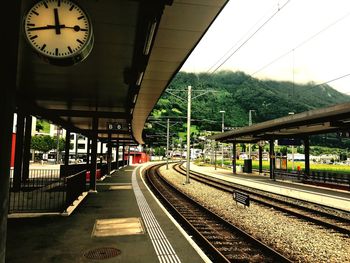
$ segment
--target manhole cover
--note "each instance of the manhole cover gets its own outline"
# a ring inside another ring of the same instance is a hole
[[[84,254],[84,256],[88,259],[101,260],[110,258],[118,256],[120,253],[121,255],[121,251],[115,248],[111,247],[106,247],[102,248],[97,248],[89,251]]]

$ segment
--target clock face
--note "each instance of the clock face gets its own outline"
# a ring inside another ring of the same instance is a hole
[[[24,19],[24,27],[25,37],[34,50],[54,64],[73,64],[84,59],[91,51],[93,42],[92,29],[89,17],[76,3],[68,0],[44,0],[37,3],[29,10]]]

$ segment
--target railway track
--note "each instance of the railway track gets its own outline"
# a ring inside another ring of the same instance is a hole
[[[191,171],[190,176],[192,179],[224,191],[232,193],[234,190],[238,190],[249,195],[251,201],[288,214],[307,221],[336,231],[345,234],[350,235],[350,219],[345,218],[310,207],[301,205],[301,203],[308,203],[305,201],[301,201],[297,199],[282,197],[275,194],[268,193],[263,191],[225,181],[196,172]],[[181,167],[181,164],[175,164],[173,167],[175,171],[186,176],[186,172],[185,169]]]
[[[147,181],[153,190],[167,208],[189,233],[197,243],[206,253],[213,262],[293,262],[288,259],[279,253],[230,223],[220,217],[175,188],[160,176],[158,170],[161,165],[155,165],[146,171],[146,177]]]

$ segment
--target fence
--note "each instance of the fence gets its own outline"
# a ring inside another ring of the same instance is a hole
[[[15,187],[13,179],[14,178],[13,169],[11,169],[10,174],[9,208],[9,213],[40,212],[62,212],[78,198],[86,189],[86,164],[74,164],[67,167],[63,165],[56,169],[30,169],[28,178]],[[101,175],[107,174],[108,167],[106,163],[98,163],[96,168],[101,170]],[[123,167],[127,161],[119,160],[119,168]],[[117,168],[117,162],[112,162],[111,166],[112,170]]]
[[[66,177],[65,176],[66,190],[66,207],[70,206],[82,193],[86,191],[86,170],[84,170],[77,173],[76,174]]]
[[[275,170],[275,174],[276,178],[285,179],[307,183],[309,184],[322,185],[329,187],[333,187],[339,189],[350,190],[350,175],[348,174],[333,173],[329,172],[319,171],[311,171],[309,176],[304,174],[296,172],[290,172]]]
[[[59,177],[59,169],[30,169],[28,179],[21,182],[19,189],[15,189],[13,183],[13,169],[11,172],[10,180],[9,203],[9,213],[20,212],[36,212],[40,211],[45,212],[51,212],[62,211],[65,207],[65,199],[66,195],[65,190],[65,180]]]

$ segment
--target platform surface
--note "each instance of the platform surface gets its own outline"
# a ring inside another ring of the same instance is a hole
[[[190,169],[201,173],[234,183],[270,192],[300,199],[320,204],[350,212],[350,191],[338,190],[329,188],[321,187],[288,181],[276,180],[271,180],[268,175],[260,175],[256,172],[250,173],[239,173],[235,174],[230,170],[217,167],[216,169],[212,166],[199,166],[191,162]]]
[[[132,173],[138,166],[129,166],[115,172],[112,176],[97,184],[97,193],[90,193],[69,217],[57,216],[49,216],[34,218],[9,218],[6,257],[6,262],[16,263],[21,262],[58,262],[62,263],[83,262],[100,262],[87,258],[92,250],[98,249],[102,256],[106,253],[110,253],[108,248],[119,249],[120,255],[100,261],[102,262],[147,263],[165,262],[164,256],[167,252],[162,247],[155,249],[155,244],[159,244],[165,240],[154,237],[147,228],[147,224],[140,211],[134,191],[136,181],[140,190],[153,214],[156,221],[163,231],[177,258],[172,255],[172,262],[189,262],[194,263],[203,262],[203,260],[160,207],[148,191],[138,175],[133,182]]]

